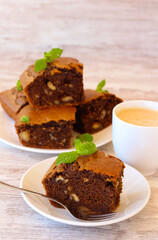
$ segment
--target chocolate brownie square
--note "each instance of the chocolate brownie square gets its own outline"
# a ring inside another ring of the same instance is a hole
[[[37,108],[42,108],[54,105],[74,105],[82,100],[84,96],[83,85],[83,64],[78,61],[77,59],[60,57],[62,58],[56,59],[52,62],[47,63],[47,68],[38,72],[34,72],[34,65],[29,66],[27,70],[23,72],[20,78],[20,81],[26,95],[31,106]]]
[[[70,164],[64,163],[56,166],[55,161],[43,178],[42,182],[47,196],[52,197],[59,201],[68,207],[76,217],[82,218],[86,218],[87,214],[101,214],[110,213],[115,211],[119,204],[120,198],[120,194],[122,191],[122,180],[124,167],[125,167],[122,161],[110,155],[106,156],[104,152],[98,151],[90,155],[79,156],[76,161]],[[54,206],[58,207],[60,206],[51,201]]]
[[[110,125],[112,122],[112,111],[114,107],[115,106],[123,100],[119,98],[112,94],[105,92],[100,93],[94,90],[89,89],[85,89],[85,100],[79,104],[78,104],[77,108],[76,117],[76,125],[75,123],[74,128],[77,132],[84,133],[94,133],[99,131]]]
[[[7,90],[0,93],[0,101],[3,108],[6,112],[11,118],[15,119],[17,114],[21,111],[22,108],[28,104],[28,102],[23,90],[22,91],[18,91],[15,87],[10,90]]]
[[[45,109],[35,109],[30,107],[30,105],[26,105],[20,112],[16,117],[15,125],[17,133],[22,144],[26,146],[40,148],[58,148],[56,149],[65,148],[70,148],[72,144],[73,123],[75,122],[75,115],[76,109],[73,107],[64,106],[47,108]],[[23,119],[27,119],[27,123],[25,120]]]

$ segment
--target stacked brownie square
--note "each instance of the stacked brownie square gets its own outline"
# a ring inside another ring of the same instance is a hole
[[[66,105],[73,106],[80,102],[84,98],[83,83],[83,64],[79,63],[78,59],[61,57],[51,62],[48,63],[47,68],[41,71],[37,72],[34,71],[34,65],[29,66],[27,70],[23,72],[20,78],[20,81],[25,93],[29,103],[32,107],[40,109],[45,108],[49,106],[62,105]]]
[[[28,104],[28,103],[27,99],[23,90],[19,91],[18,91],[16,87],[11,88],[13,89],[7,90],[6,90],[0,93],[0,98],[1,104],[3,108],[8,115],[15,120],[17,115],[21,110],[22,108]]]
[[[115,106],[121,102],[123,100],[117,97],[113,94],[106,92],[98,92],[95,90],[89,89],[85,89],[84,93],[85,95],[85,99],[81,103],[77,105],[76,118],[76,124],[75,122],[74,128],[77,132],[82,133],[95,133],[109,126],[112,122],[112,111]]]

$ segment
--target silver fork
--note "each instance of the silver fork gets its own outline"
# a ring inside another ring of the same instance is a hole
[[[67,210],[72,217],[78,220],[87,221],[103,221],[108,220],[114,216],[115,216],[117,212],[115,212],[104,214],[88,214],[86,211],[84,214],[84,219],[82,219],[76,216],[72,213],[70,209],[66,208],[68,207],[66,206],[60,202],[53,198],[45,195],[41,193],[36,192],[31,190],[26,189],[14,186],[1,181],[0,180],[0,184],[13,189],[16,190],[20,191],[24,193],[28,193],[33,195],[40,196],[53,201],[59,204]]]

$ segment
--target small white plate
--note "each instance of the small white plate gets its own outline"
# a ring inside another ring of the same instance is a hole
[[[109,220],[103,221],[86,222],[78,220],[73,219],[65,209],[56,208],[50,204],[49,200],[29,194],[22,193],[23,198],[29,206],[37,212],[46,217],[55,221],[67,224],[81,226],[96,226],[107,225],[122,221],[129,218],[133,216],[139,212],[144,208],[148,201],[150,196],[150,188],[148,182],[142,174],[132,167],[126,164],[124,175],[123,184],[123,191],[121,195],[120,205],[117,210],[118,213]],[[20,186],[27,189],[39,192],[45,194],[45,191],[41,182],[46,172],[55,160],[57,158],[55,157],[48,159],[43,161],[35,165],[26,172],[21,179]]]
[[[63,152],[67,152],[75,149],[74,147],[67,149],[47,149],[35,148],[23,146],[20,142],[17,133],[16,135],[16,130],[14,124],[15,124],[14,120],[9,117],[2,108],[0,105],[0,140],[5,143],[11,146],[19,149],[28,151],[33,152],[44,153],[49,154],[57,154]],[[93,134],[94,139],[94,143],[95,143],[97,147],[101,146],[111,141],[112,139],[112,126],[110,126],[95,134]],[[74,137],[78,135],[78,133],[74,132]]]

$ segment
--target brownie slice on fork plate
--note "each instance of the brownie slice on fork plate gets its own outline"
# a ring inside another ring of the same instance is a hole
[[[42,182],[46,192],[46,196],[52,197],[67,206],[76,217],[83,218],[85,213],[92,214],[99,214],[110,213],[115,211],[119,204],[120,198],[120,194],[122,190],[122,180],[124,167],[125,167],[122,161],[110,155],[106,156],[104,152],[98,151],[90,155],[79,156],[75,162],[71,163],[63,163],[56,166],[56,162],[50,167],[43,178]],[[51,201],[54,206],[58,207],[60,206]]]

